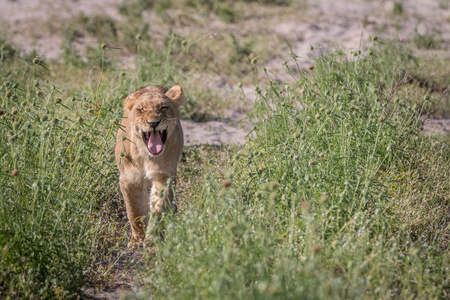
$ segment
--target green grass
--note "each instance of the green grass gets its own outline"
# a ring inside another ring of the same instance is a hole
[[[398,51],[388,45],[373,45],[366,56],[350,59],[339,54],[322,57],[316,61],[313,77],[303,75],[290,85],[270,80],[262,89],[249,118],[254,124],[254,136],[244,149],[227,151],[219,172],[216,163],[207,164],[198,182],[193,182],[189,196],[179,195],[180,201],[190,201],[177,219],[166,221],[167,237],[157,246],[156,255],[150,259],[147,273],[149,293],[156,298],[243,299],[325,299],[358,298],[381,299],[398,298],[438,299],[447,297],[449,292],[448,221],[448,194],[449,156],[448,141],[425,139],[419,135],[420,107],[398,92],[412,83],[407,80],[415,65],[411,63],[411,53],[404,49]]]
[[[112,54],[117,50],[108,46],[92,48],[89,61],[46,62],[44,58],[24,55],[12,45],[1,40],[2,57],[0,75],[0,122],[3,134],[0,138],[0,185],[2,189],[0,201],[0,295],[22,298],[35,298],[72,297],[80,293],[80,288],[88,283],[107,284],[108,280],[114,280],[115,263],[113,256],[120,256],[121,249],[127,242],[128,226],[117,183],[118,175],[113,158],[115,138],[123,111],[122,98],[143,85],[154,84],[172,85],[178,82],[185,87],[188,98],[182,110],[183,116],[195,119],[202,119],[209,115],[210,107],[215,108],[222,103],[212,100],[205,110],[197,104],[213,94],[202,87],[189,93],[189,82],[178,70],[179,62],[170,60],[178,51],[170,47],[171,41],[162,49],[138,44],[136,68],[132,71],[118,71],[117,61]]]
[[[253,129],[244,147],[185,147],[177,181],[180,213],[165,222],[166,234],[140,272],[145,279],[143,298],[298,299],[366,298],[371,299],[446,299],[450,291],[448,244],[449,158],[448,137],[424,137],[420,131],[420,116],[425,113],[448,114],[448,68],[445,59],[415,57],[410,49],[399,44],[376,42],[364,55],[357,52],[335,53],[316,59],[313,70],[306,73],[289,70],[295,79],[283,84],[268,76],[257,88],[259,96],[249,114]],[[80,294],[80,288],[89,284],[99,287],[115,284],[114,269],[128,239],[129,230],[118,186],[118,176],[112,154],[124,97],[141,86],[151,84],[182,85],[187,96],[182,112],[183,117],[199,121],[220,117],[223,110],[239,106],[238,96],[205,84],[206,79],[216,76],[230,84],[255,82],[263,72],[257,66],[270,57],[262,45],[278,42],[262,32],[249,36],[218,33],[211,38],[196,31],[183,35],[171,32],[159,37],[140,20],[121,23],[100,15],[89,19],[80,15],[79,22],[65,26],[64,62],[56,62],[34,55],[24,55],[6,40],[0,39],[0,182],[0,298],[73,298]],[[158,10],[161,19],[170,18],[170,7],[164,7],[160,1],[136,1],[122,8],[129,18],[140,4]],[[94,35],[97,40],[122,49],[92,47],[79,54],[72,44],[82,35]],[[124,70],[118,58],[131,53],[137,57],[133,66]],[[192,5],[216,13],[216,7],[208,8],[208,1],[190,1]],[[231,5],[239,20],[241,2],[234,4],[224,0],[223,5]],[[286,1],[256,1],[263,4],[290,4]],[[296,63],[294,54],[288,66]]]
[[[436,34],[432,34],[428,33],[421,34],[416,30],[415,35],[413,41],[417,48],[422,49],[438,49],[441,45],[442,41],[441,40]]]
[[[222,21],[228,23],[234,23],[242,19],[244,12],[244,8],[243,3],[248,4],[244,7],[249,8],[249,3],[255,3],[260,5],[264,5],[272,7],[278,6],[283,7],[288,7],[293,5],[294,1],[288,0],[248,0],[234,1],[224,0],[220,1],[204,0],[173,0],[169,1],[153,0],[135,0],[121,4],[118,11],[123,15],[130,18],[142,18],[143,11],[154,11],[162,18],[166,20],[171,20],[171,9],[180,9],[187,10],[189,13],[207,15],[213,13]],[[297,5],[304,4],[303,1],[298,1]]]
[[[0,294],[21,298],[56,297],[66,297],[78,292],[88,275],[96,258],[97,247],[104,242],[103,232],[108,230],[111,224],[100,223],[101,205],[120,206],[115,182],[116,176],[110,152],[113,140],[120,103],[117,98],[103,91],[100,98],[96,90],[80,90],[78,94],[68,95],[60,88],[47,81],[48,67],[40,60],[23,57],[2,66],[0,75],[1,89],[1,121],[2,134],[0,138],[1,167],[0,180],[1,190],[0,213],[2,217],[0,223],[0,246],[1,250]]]

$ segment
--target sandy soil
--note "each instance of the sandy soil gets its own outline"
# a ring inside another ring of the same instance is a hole
[[[370,36],[377,35],[386,39],[412,39],[416,33],[437,35],[442,41],[440,49],[433,50],[433,54],[446,56],[450,60],[449,46],[450,42],[450,0],[419,0],[401,1],[404,10],[400,17],[393,14],[394,1],[382,0],[378,1],[360,0],[341,1],[337,0],[307,0],[307,8],[298,13],[280,17],[275,14],[271,20],[262,20],[247,19],[239,24],[226,24],[219,21],[213,22],[210,26],[210,31],[223,30],[245,30],[250,33],[257,28],[286,38],[293,42],[291,46],[294,52],[302,58],[302,66],[307,67],[315,56],[338,49],[355,49],[367,46]],[[76,18],[82,13],[88,16],[92,15],[105,14],[117,19],[121,18],[117,8],[123,0],[69,0],[63,1],[41,0],[0,0],[0,31],[26,52],[34,50],[52,59],[58,59],[62,53],[62,35],[57,24],[71,18]],[[212,121],[200,123],[187,120],[182,121],[187,145],[209,144],[218,145],[224,143],[243,144],[249,127],[237,122],[245,116],[240,112],[227,112],[228,118],[224,121]],[[92,288],[85,290],[85,297],[99,299],[103,298],[118,299],[121,293],[129,290],[129,286],[119,285],[111,289],[99,292]],[[430,119],[425,122],[424,128],[425,134],[450,133],[450,119]],[[286,76],[281,64],[290,54],[274,52],[272,58],[267,64],[267,69],[275,73],[283,80]],[[254,100],[256,96],[252,86],[244,86],[243,90],[250,101]],[[233,90],[235,93],[235,88],[225,84],[219,84],[218,88]],[[82,48],[89,42],[81,40],[78,46]],[[315,51],[310,51],[310,45],[314,45]]]

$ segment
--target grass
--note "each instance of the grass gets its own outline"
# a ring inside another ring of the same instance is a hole
[[[279,83],[268,78],[268,84],[260,90],[260,96],[249,116],[254,125],[254,138],[241,150],[228,150],[219,172],[215,163],[205,167],[198,182],[192,185],[189,203],[176,219],[167,221],[167,238],[157,246],[157,255],[150,260],[147,275],[149,279],[148,290],[157,298],[283,299],[400,298],[436,299],[448,297],[449,287],[448,248],[448,142],[424,138],[419,135],[420,108],[399,92],[410,84],[405,78],[412,72],[411,55],[406,49],[395,51],[390,44],[373,46],[365,56],[350,61],[339,54],[327,56],[316,60],[313,77],[302,75],[292,84]]]
[[[147,84],[182,85],[188,97],[182,111],[183,117],[195,120],[218,118],[223,110],[240,106],[237,94],[223,92],[207,80],[217,78],[229,85],[258,82],[258,78],[266,77],[257,87],[258,97],[248,115],[253,129],[244,147],[185,147],[179,170],[178,198],[180,213],[165,222],[166,237],[155,246],[155,254],[142,263],[139,273],[145,279],[141,298],[300,299],[366,298],[371,299],[446,299],[450,293],[448,244],[449,158],[448,137],[424,137],[420,131],[421,114],[448,114],[448,67],[444,59],[415,57],[410,49],[401,43],[375,42],[367,52],[337,52],[318,58],[310,71],[289,70],[293,81],[280,83],[258,67],[270,58],[263,47],[280,41],[264,32],[249,35],[171,32],[163,33],[150,29],[138,17],[143,7],[156,9],[161,19],[186,20],[171,16],[170,6],[178,2],[136,1],[123,6],[121,11],[128,20],[122,23],[103,16],[88,18],[81,16],[76,24],[65,23],[64,61],[49,61],[35,54],[25,55],[6,40],[0,39],[0,176],[0,298],[75,298],[81,294],[80,288],[89,284],[99,287],[115,284],[118,261],[125,255],[129,230],[118,186],[118,175],[112,156],[115,134],[122,114],[121,99],[139,87]],[[224,16],[246,19],[248,11],[240,11],[246,1],[225,1],[216,6],[206,1],[190,1],[186,9],[201,9],[208,15],[221,7],[232,8]],[[111,46],[88,48],[84,54],[73,49],[77,39],[87,35]],[[124,68],[118,57],[136,54],[132,68]],[[287,1],[259,1],[250,5],[280,4],[292,5]],[[207,18],[187,21],[193,28],[202,27]],[[296,65],[297,57],[293,54],[286,66]]]
[[[87,281],[101,285],[110,280],[114,280],[115,257],[121,257],[122,250],[127,241],[128,226],[117,185],[117,172],[112,156],[115,135],[122,116],[121,100],[132,91],[146,84],[172,85],[176,82],[189,86],[177,68],[179,63],[170,59],[177,52],[169,45],[162,49],[138,44],[136,69],[128,72],[118,71],[116,67],[118,62],[108,55],[117,50],[105,45],[92,50],[92,60],[75,62],[71,60],[60,62],[46,62],[44,58],[24,55],[12,45],[2,40],[3,55],[0,74],[0,120],[3,134],[0,139],[1,156],[0,183],[2,190],[0,201],[0,256],[0,295],[21,298],[70,298],[80,293],[80,289]],[[189,97],[183,108],[183,116],[201,120],[210,111],[198,108],[198,102],[212,94],[186,91]],[[212,100],[209,107],[221,104]]]
[[[113,183],[116,176],[110,156],[111,139],[118,126],[114,125],[118,119],[113,112],[119,103],[110,102],[106,99],[95,99],[96,91],[79,91],[84,95],[73,95],[69,97],[61,89],[46,81],[49,71],[41,59],[24,57],[13,61],[3,67],[0,75],[2,96],[1,101],[2,112],[1,121],[2,130],[1,143],[1,169],[0,182],[2,189],[0,205],[1,217],[0,236],[1,257],[0,294],[21,298],[36,297],[68,297],[78,292],[95,260],[98,244],[105,242],[100,232],[109,230],[111,224],[100,223],[101,206],[105,203],[118,206],[117,187]],[[112,96],[103,92],[102,97]]]
[[[441,45],[441,41],[438,36],[435,35],[437,34],[431,34],[427,33],[421,34],[416,31],[416,33],[413,40],[414,44],[420,49],[420,48],[425,49],[438,49]]]
[[[154,11],[161,17],[166,20],[171,20],[171,13],[170,9],[182,8],[190,13],[199,13],[203,15],[214,14],[222,21],[228,23],[235,23],[243,18],[245,14],[243,5],[245,2],[247,8],[249,7],[248,3],[254,3],[271,7],[279,6],[280,7],[287,7],[292,6],[295,1],[287,0],[249,0],[231,1],[227,0],[223,1],[201,0],[193,0],[181,1],[177,0],[165,1],[160,1],[136,0],[121,4],[118,11],[123,15],[132,18],[142,18],[143,13],[147,11]],[[304,5],[302,0],[298,4]]]

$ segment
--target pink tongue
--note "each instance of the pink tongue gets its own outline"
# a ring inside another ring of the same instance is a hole
[[[151,133],[150,131],[150,136],[148,142],[148,147],[149,151],[153,154],[158,154],[162,151],[163,147],[163,143],[159,131],[152,131]]]

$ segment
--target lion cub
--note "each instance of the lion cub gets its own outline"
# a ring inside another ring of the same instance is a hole
[[[145,236],[144,227],[150,211],[158,216],[162,213],[171,209],[176,211],[176,207],[173,202],[174,196],[174,188],[176,181],[177,164],[182,153],[183,143],[183,133],[179,118],[179,107],[183,97],[183,92],[180,86],[176,85],[170,89],[163,86],[149,86],[141,88],[127,97],[124,101],[124,115],[117,135],[115,151],[115,159],[120,172],[120,188],[124,198],[128,217],[132,230],[132,240],[130,244],[142,245]],[[151,186],[150,197],[148,187]]]

